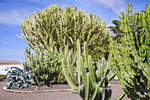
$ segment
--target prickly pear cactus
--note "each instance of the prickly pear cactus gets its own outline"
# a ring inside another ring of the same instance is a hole
[[[72,89],[72,92],[80,94],[80,95],[83,99],[84,100],[102,100],[103,97],[106,100],[110,100],[112,92],[112,91],[109,86],[109,82],[114,76],[114,75],[111,71],[109,64],[109,59],[106,67],[105,59],[102,59],[101,63],[99,64],[98,62],[96,66],[94,66],[93,61],[90,55],[88,55],[87,50],[87,44],[85,41],[83,48],[83,52],[81,52],[81,49],[79,40],[77,40],[77,52],[74,53],[73,50],[69,51],[66,47],[65,53],[62,52],[62,50],[60,50],[62,58],[62,66],[63,72],[68,83]],[[104,97],[103,96],[103,94],[105,94]]]

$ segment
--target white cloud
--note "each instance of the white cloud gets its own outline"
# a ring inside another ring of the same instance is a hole
[[[127,5],[126,6],[125,0],[90,0],[88,1],[93,2],[101,5],[105,5],[107,7],[111,8],[115,13],[119,15],[120,13],[120,11],[124,11]]]
[[[28,12],[24,10],[25,11],[21,10],[17,10],[13,9],[15,10],[1,11],[0,12],[0,23],[5,24],[21,24],[19,23],[23,22],[24,18],[29,14]]]

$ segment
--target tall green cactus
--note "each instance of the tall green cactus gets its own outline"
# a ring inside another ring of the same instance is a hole
[[[76,42],[78,38],[83,46],[83,41],[87,41],[88,45],[88,51],[91,56],[94,57],[94,60],[104,56],[108,53],[108,45],[109,31],[107,27],[105,22],[101,21],[101,19],[94,14],[86,15],[83,10],[78,11],[76,7],[72,8],[71,6],[66,6],[65,9],[56,5],[51,5],[51,6],[43,10],[38,12],[31,15],[27,18],[25,20],[21,25],[22,34],[20,35],[24,38],[31,48],[35,49],[37,45],[41,48],[46,49],[44,50],[50,51],[54,48],[56,47],[57,49],[62,48],[68,44],[68,48],[70,49],[74,48],[74,52],[76,48]]]
[[[148,4],[145,11],[140,12],[142,13],[136,12],[136,13],[132,15],[131,13],[132,9],[131,10],[131,5],[129,2],[128,6],[127,13],[125,16],[122,11],[121,13],[120,20],[121,21],[120,32],[122,32],[121,43],[119,44],[118,45],[116,41],[112,41],[111,39],[110,50],[110,55],[112,62],[112,66],[116,74],[120,81],[120,83],[122,87],[129,97],[134,100],[149,100],[150,98],[150,3],[148,3]]]
[[[39,86],[43,85],[47,85],[48,86],[52,84],[53,83],[58,83],[62,81],[63,81],[63,77],[61,73],[62,70],[60,64],[62,62],[59,62],[59,55],[57,49],[56,49],[52,52],[48,54],[42,52],[44,51],[40,50],[42,49],[36,48],[34,53],[36,54],[34,55],[32,54],[30,50],[30,49],[26,48],[26,52],[25,50],[26,56],[26,61],[24,63],[24,67],[28,69],[29,70],[29,74],[30,74],[34,83]]]
[[[114,75],[111,71],[109,61],[108,59],[107,65],[105,68],[105,59],[102,59],[101,64],[94,66],[93,61],[90,55],[88,55],[87,50],[87,44],[85,41],[83,47],[83,52],[81,52],[81,49],[79,40],[77,40],[77,51],[75,52],[72,51],[74,50],[68,50],[66,46],[66,49],[64,54],[62,50],[60,50],[60,55],[62,58],[61,62],[64,75],[73,92],[76,93],[80,94],[81,97],[85,100],[102,100],[103,96],[103,94],[105,94],[104,99],[106,100],[110,100],[111,95],[112,91],[111,90],[108,86],[109,81],[114,77]]]

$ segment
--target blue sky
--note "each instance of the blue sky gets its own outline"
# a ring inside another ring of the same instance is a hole
[[[107,25],[111,25],[112,23],[110,22],[114,19],[118,19],[120,10],[121,11],[125,11],[125,10],[127,7],[127,3],[132,3],[133,12],[134,11],[139,11],[146,8],[145,7],[146,5],[150,0],[0,0],[0,59],[3,60],[16,60],[23,61],[24,59],[24,50],[27,45],[25,41],[24,40],[17,37],[17,35],[20,35],[21,33],[20,25],[28,15],[32,13],[38,11],[36,10],[41,10],[53,4],[57,4],[64,7],[67,5],[77,6],[78,8],[84,10],[86,14],[93,13],[94,13],[98,16],[103,20],[106,21]]]

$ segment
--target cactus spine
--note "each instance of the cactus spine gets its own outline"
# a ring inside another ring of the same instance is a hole
[[[64,75],[73,92],[76,93],[80,94],[83,99],[86,100],[102,100],[103,96],[103,93],[105,93],[105,100],[110,100],[112,90],[111,92],[111,89],[107,87],[109,82],[114,76],[114,74],[109,71],[111,71],[110,69],[109,62],[106,68],[105,67],[105,59],[102,59],[102,60],[101,64],[98,64],[98,68],[94,69],[92,59],[90,55],[88,55],[87,50],[87,44],[85,41],[83,47],[83,52],[81,52],[81,49],[79,40],[77,40],[77,52],[74,53],[73,50],[70,50],[66,49],[64,54],[61,49],[60,52],[62,58],[61,62]]]

